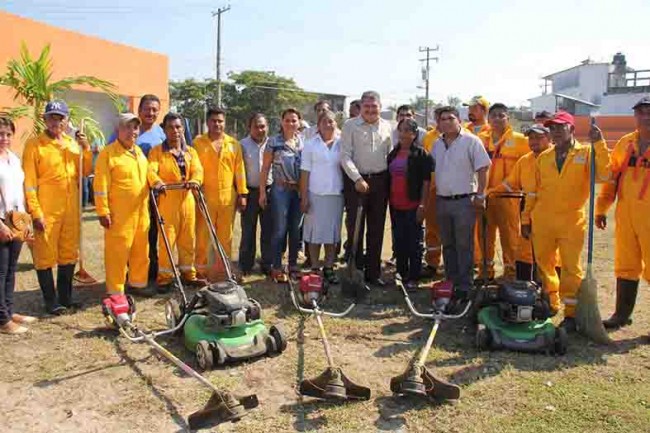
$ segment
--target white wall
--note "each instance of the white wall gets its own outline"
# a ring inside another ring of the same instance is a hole
[[[612,94],[604,96],[602,105],[599,111],[599,114],[604,115],[633,115],[633,111],[631,107],[640,99],[644,96],[650,96],[636,93],[629,94]]]
[[[540,111],[546,110],[552,113],[556,111],[556,98],[551,94],[542,95],[528,100],[531,102],[531,110],[533,114]]]
[[[594,64],[590,65],[582,65],[579,69],[579,95],[574,95],[578,98],[597,104],[601,104],[603,96],[607,90],[609,68],[609,64]]]
[[[113,133],[117,119],[117,112],[112,102],[109,97],[101,93],[80,91],[76,90],[66,91],[62,99],[68,103],[82,106],[92,111],[94,119],[98,121],[106,139]]]

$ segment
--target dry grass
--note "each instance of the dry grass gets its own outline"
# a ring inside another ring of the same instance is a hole
[[[258,278],[248,279],[249,294],[262,302],[267,324],[283,323],[291,338],[287,351],[279,357],[261,359],[208,372],[207,377],[218,386],[240,393],[257,393],[262,405],[238,424],[220,426],[218,432],[281,432],[288,431],[363,432],[385,431],[400,432],[650,432],[650,349],[644,338],[650,329],[649,294],[643,287],[633,326],[612,334],[616,344],[606,348],[592,346],[580,337],[571,337],[568,356],[556,357],[501,352],[479,353],[473,347],[473,335],[463,322],[444,324],[429,357],[429,368],[463,386],[463,399],[456,405],[442,405],[391,396],[388,386],[390,377],[400,374],[414,351],[424,342],[429,324],[408,316],[398,293],[390,287],[372,294],[373,306],[361,305],[346,319],[325,321],[336,359],[352,379],[373,389],[373,398],[367,402],[340,405],[300,398],[293,390],[298,379],[317,375],[326,366],[314,320],[307,320],[299,339],[301,318],[291,307],[284,289]],[[76,291],[88,307],[74,316],[42,319],[26,337],[0,337],[2,374],[0,384],[0,410],[5,415],[0,422],[1,432],[171,432],[186,431],[185,416],[201,407],[210,395],[201,386],[152,354],[146,346],[130,344],[104,329],[98,302],[104,287],[100,285]],[[612,309],[612,228],[605,233],[598,233],[596,256],[603,316]],[[22,253],[16,300],[19,311],[40,315],[41,300],[27,250]],[[103,249],[100,229],[91,212],[86,214],[88,269],[94,276],[103,277]],[[163,298],[140,301],[138,323],[150,328],[163,327]],[[160,340],[171,350],[193,365],[193,358],[176,339]],[[335,310],[345,306],[334,299],[330,305]],[[427,293],[418,293],[418,302],[425,302]]]

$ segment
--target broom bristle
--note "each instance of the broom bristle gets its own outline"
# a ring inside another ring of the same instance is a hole
[[[611,340],[603,325],[598,305],[597,294],[597,282],[592,276],[588,275],[582,282],[578,294],[576,313],[576,323],[578,331],[597,344],[610,344]]]

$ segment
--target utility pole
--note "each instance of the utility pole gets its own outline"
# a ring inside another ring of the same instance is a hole
[[[228,6],[219,8],[216,12],[212,12],[212,17],[217,16],[217,44],[216,67],[217,93],[217,105],[220,109],[222,106],[222,93],[221,70],[221,15],[231,9],[230,5]]]
[[[429,123],[429,84],[430,62],[432,60],[439,61],[438,57],[430,57],[431,52],[436,52],[440,49],[438,45],[434,48],[426,47],[420,47],[418,52],[426,52],[426,59],[420,59],[420,61],[426,62],[422,72],[422,77],[425,82],[425,128]]]

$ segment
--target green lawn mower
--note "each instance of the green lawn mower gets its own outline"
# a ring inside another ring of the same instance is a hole
[[[566,353],[568,341],[566,330],[560,326],[556,328],[551,319],[551,311],[547,294],[542,289],[534,280],[534,275],[530,276],[530,281],[509,281],[499,282],[489,280],[487,276],[487,260],[484,254],[483,263],[483,275],[479,282],[475,296],[475,311],[477,324],[476,345],[479,350],[493,350],[502,349],[525,352],[531,352],[562,355]],[[523,199],[523,193],[503,193],[490,196],[498,199],[511,198]],[[483,251],[486,251],[487,216],[484,211],[481,220],[483,231]]]
[[[233,275],[230,261],[219,241],[204,198],[203,192],[199,189],[193,189],[198,209],[207,224],[212,245],[225,270],[225,281],[211,283],[200,289],[188,301],[177,266],[172,258],[172,250],[164,230],[164,221],[160,214],[154,194],[152,193],[153,208],[162,236],[166,251],[171,260],[175,287],[174,296],[168,300],[165,306],[165,313],[168,329],[182,329],[185,347],[196,354],[197,362],[200,368],[206,370],[218,365],[245,360],[266,355],[275,355],[284,351],[287,346],[286,336],[279,326],[267,327],[261,317],[262,310],[258,302],[248,297],[243,287],[237,283]],[[184,184],[165,185],[167,190],[186,188]]]

